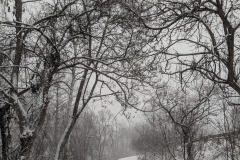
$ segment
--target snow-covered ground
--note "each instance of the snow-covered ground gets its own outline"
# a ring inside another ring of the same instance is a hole
[[[132,157],[128,157],[120,159],[118,160],[137,160],[138,156],[130,156]]]

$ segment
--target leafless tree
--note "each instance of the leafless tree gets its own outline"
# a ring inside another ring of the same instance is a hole
[[[151,108],[153,112],[151,113],[145,113],[147,117],[147,122],[153,127],[150,129],[146,129],[145,139],[143,136],[142,139],[142,147],[147,147],[142,149],[142,151],[147,151],[152,155],[156,157],[160,157],[163,159],[175,159],[182,158],[188,160],[201,159],[203,155],[203,148],[202,143],[199,143],[199,139],[203,136],[204,128],[209,122],[209,118],[215,111],[215,101],[212,101],[210,98],[216,96],[218,90],[215,90],[214,87],[210,88],[203,84],[199,86],[192,86],[191,90],[182,91],[181,87],[178,89],[168,86],[164,89],[158,90],[149,103],[149,108]],[[138,144],[134,146],[140,147],[140,145]],[[164,154],[165,151],[168,154]],[[163,137],[162,139],[158,137]],[[206,132],[204,134],[208,134]]]
[[[202,77],[220,85],[229,87],[239,95],[240,91],[239,82],[239,68],[238,61],[239,57],[237,44],[239,35],[239,17],[236,15],[240,12],[238,7],[239,3],[237,0],[230,1],[224,0],[212,0],[174,1],[176,0],[150,1],[145,0],[141,1],[135,1],[135,6],[129,1],[120,4],[126,7],[126,10],[135,15],[143,27],[153,31],[152,35],[156,38],[154,42],[160,45],[155,45],[152,43],[150,51],[161,56],[159,59],[154,62],[155,66],[159,66],[161,73],[170,75],[177,74],[184,87],[193,77],[201,75]]]
[[[2,25],[6,30],[10,28],[12,31],[8,34],[9,38],[8,42],[4,41],[3,51],[10,54],[9,60],[10,64],[3,65],[1,62],[1,67],[8,69],[1,71],[1,89],[1,101],[3,101],[13,109],[16,117],[15,124],[19,124],[19,131],[14,133],[19,134],[19,146],[15,151],[14,159],[31,159],[31,150],[34,145],[36,139],[40,134],[45,123],[49,109],[56,108],[56,125],[58,122],[58,115],[59,104],[58,93],[54,93],[54,88],[58,84],[62,84],[69,85],[70,91],[68,95],[67,111],[72,112],[67,126],[61,137],[56,150],[55,159],[62,158],[62,154],[71,132],[79,117],[90,101],[94,98],[99,98],[113,95],[126,106],[130,104],[131,85],[125,83],[127,78],[132,79],[131,81],[136,81],[135,77],[128,72],[132,65],[134,57],[129,50],[130,46],[135,46],[131,43],[138,38],[138,31],[131,27],[129,21],[123,22],[119,21],[120,17],[116,15],[122,10],[117,7],[116,2],[84,1],[58,1],[57,3],[33,2],[25,2],[16,0],[15,3],[16,12],[15,17],[16,21],[2,21]],[[45,10],[37,16],[27,19],[23,13],[23,7],[31,3],[38,3],[40,7],[44,6]],[[68,77],[59,78],[64,73],[68,73],[72,71],[72,84],[67,83]],[[76,97],[73,96],[74,88],[78,87]],[[75,71],[79,77],[75,79]],[[57,124],[54,131],[58,132]],[[55,106],[53,100],[57,100]],[[5,123],[1,125],[5,125],[9,122],[5,121]]]

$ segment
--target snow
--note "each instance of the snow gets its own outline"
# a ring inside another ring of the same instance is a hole
[[[20,159],[21,160],[25,160],[25,156],[21,156]]]
[[[120,159],[118,160],[138,160],[138,156],[130,156],[132,157],[128,157]]]

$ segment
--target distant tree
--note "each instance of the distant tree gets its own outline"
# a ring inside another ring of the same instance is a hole
[[[147,118],[147,123],[152,127],[145,127],[139,137],[134,142],[135,149],[139,150],[140,154],[146,152],[150,155],[154,157],[160,157],[163,159],[176,159],[181,158],[185,160],[193,160],[202,157],[203,148],[202,144],[198,141],[203,135],[205,127],[208,123],[209,116],[213,115],[215,108],[214,110],[215,101],[212,101],[210,98],[216,96],[217,90],[214,89],[214,87],[208,88],[204,85],[201,86],[192,86],[192,91],[188,90],[191,94],[184,93],[181,89],[174,89],[174,87],[169,87],[157,91],[148,105],[151,110],[152,108],[153,113],[145,113]]]
[[[214,137],[209,145],[214,148],[215,154],[217,156],[227,160],[233,160],[238,159],[240,151],[239,144],[240,143],[239,138],[239,130],[240,132],[239,123],[239,106],[237,105],[233,105],[235,106],[229,105],[223,98],[222,103],[222,107],[218,116],[222,118],[212,120],[215,122],[212,124],[217,130]],[[211,138],[209,137],[205,137],[209,139]]]
[[[168,99],[172,105],[165,107],[166,106],[162,106],[167,113],[171,120],[174,124],[174,128],[177,132],[178,133],[181,140],[181,144],[183,157],[184,160],[194,160],[197,156],[194,142],[197,138],[201,136],[202,131],[200,130],[203,125],[201,121],[207,117],[210,112],[210,106],[209,106],[204,103],[208,101],[206,97],[197,99],[193,98],[188,98],[184,96],[179,96],[175,94],[174,93],[174,97]],[[180,98],[175,104],[175,98],[176,98]]]
[[[97,125],[95,123],[95,118],[98,116],[93,113],[94,112],[85,111],[87,112],[83,113],[75,127],[69,140],[69,146],[75,146],[73,147],[69,147],[69,149],[67,150],[65,150],[65,159],[69,159],[70,157],[77,160],[78,159],[87,160],[88,157],[92,157],[92,152],[96,151],[94,149],[95,143],[96,129]]]

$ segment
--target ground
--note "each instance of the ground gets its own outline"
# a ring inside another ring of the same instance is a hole
[[[118,160],[137,160],[138,156],[130,156],[132,157],[128,157],[120,159]]]

